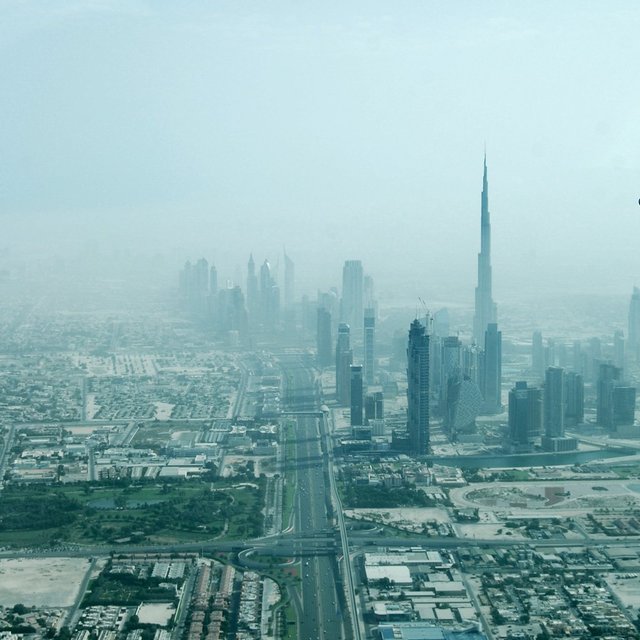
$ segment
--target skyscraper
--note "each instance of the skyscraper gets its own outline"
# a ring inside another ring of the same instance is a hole
[[[256,323],[258,320],[258,308],[259,304],[258,297],[258,281],[255,269],[255,262],[251,253],[249,259],[247,266],[247,284],[246,288],[247,296],[247,306],[250,323]]]
[[[183,269],[180,273],[180,293],[188,309],[199,316],[206,318],[209,315],[210,305],[209,297],[210,293],[209,282],[210,274],[208,262],[205,258],[201,258],[194,265],[189,261],[186,262]]]
[[[615,387],[613,391],[613,427],[618,432],[620,427],[633,426],[635,421],[636,387],[619,385]]]
[[[531,369],[533,375],[539,378],[542,378],[544,370],[545,354],[544,346],[541,331],[534,331],[532,339],[532,365]]]
[[[559,367],[548,367],[545,373],[544,400],[544,420],[545,436],[548,438],[556,438],[564,436],[565,399],[565,391],[564,370]]]
[[[319,366],[323,367],[330,366],[332,361],[332,322],[331,313],[326,309],[322,307],[317,307],[317,361]]]
[[[214,326],[217,322],[217,309],[218,293],[217,270],[213,263],[210,268],[209,277],[208,313],[209,320],[210,320]]]
[[[375,297],[375,292],[374,281],[372,276],[367,274],[363,278],[363,304],[365,308],[375,308],[376,304]]]
[[[369,420],[384,419],[384,397],[382,392],[378,391],[366,395],[365,400],[365,424],[368,424]]]
[[[449,406],[448,399],[448,394],[450,386],[461,379],[461,344],[460,339],[456,336],[450,336],[442,339],[441,346],[441,361],[439,391],[439,413],[444,419],[444,427],[451,428],[447,407]]]
[[[362,426],[364,423],[364,405],[363,382],[363,369],[362,365],[350,365],[350,397],[351,419],[351,426]]]
[[[634,287],[630,303],[628,319],[628,353],[630,361],[635,363],[639,361],[640,347],[640,288]]]
[[[580,424],[584,421],[584,382],[582,376],[574,372],[568,372],[565,376],[565,400],[566,404],[565,415],[565,424],[568,426],[574,426]]]
[[[429,337],[424,326],[417,319],[412,322],[410,327],[407,354],[407,371],[408,387],[407,391],[408,403],[407,414],[408,418],[407,427],[412,452],[416,455],[424,455],[428,453],[429,445]]]
[[[364,377],[367,385],[373,385],[374,381],[375,349],[375,312],[373,308],[366,308],[364,318]]]
[[[212,264],[210,268],[209,287],[209,294],[212,296],[216,296],[218,289],[218,284],[217,271],[216,266]]]
[[[610,363],[603,363],[599,365],[597,384],[597,423],[602,426],[611,430],[615,427],[614,416],[614,391],[615,387],[621,385],[621,372],[619,368]]]
[[[363,270],[361,261],[357,260],[349,260],[344,262],[343,273],[343,280],[341,310],[341,321],[350,325],[355,336],[362,337],[363,321]]]
[[[350,343],[350,329],[349,325],[345,323],[341,323],[338,328],[338,332],[336,348],[336,398],[339,404],[345,406],[349,404],[350,398],[350,370],[353,360],[353,354]]]
[[[295,266],[293,262],[286,252],[284,254],[285,269],[284,278],[284,307],[285,311],[291,309],[294,303],[295,289]]]
[[[542,390],[538,387],[529,387],[525,381],[518,381],[509,393],[508,413],[509,435],[511,448],[516,452],[528,452],[533,450],[535,439],[540,436],[542,425]]]
[[[484,398],[484,412],[488,414],[494,414],[502,412],[501,394],[502,372],[502,335],[495,323],[490,323],[487,327],[484,339],[484,348],[481,390]]]
[[[488,206],[488,189],[486,153],[484,159],[483,186],[481,197],[481,249],[478,255],[478,282],[475,292],[475,310],[473,332],[474,339],[477,344],[482,344],[487,326],[492,323],[497,323],[497,308],[492,297],[492,273],[490,253],[491,249],[491,239],[490,216]]]
[[[625,370],[625,344],[624,335],[621,330],[616,330],[614,334],[613,342],[614,354],[614,364],[621,369]]]
[[[466,377],[450,378],[448,386],[446,416],[449,433],[452,440],[457,441],[462,436],[466,436],[475,432],[475,420],[483,405],[482,395],[476,383]]]
[[[266,259],[260,269],[260,314],[262,319],[263,325],[266,329],[273,330],[278,325],[280,313],[280,291],[271,274],[271,268],[269,263]]]

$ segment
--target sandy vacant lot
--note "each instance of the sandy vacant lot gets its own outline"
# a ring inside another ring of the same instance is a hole
[[[572,513],[588,513],[598,508],[636,508],[640,503],[640,481],[605,480],[563,481],[495,482],[457,488],[450,490],[450,497],[455,506],[478,507],[482,510],[505,511],[518,514],[535,511],[549,511],[558,516],[565,512]]]
[[[604,576],[606,582],[623,604],[632,610],[632,612],[637,612],[640,608],[640,576],[636,573],[611,573]]]
[[[0,605],[9,606],[21,603],[27,606],[38,606],[67,607],[73,605],[76,596],[80,585],[86,573],[90,567],[90,563],[87,559],[77,558],[23,558],[19,559],[0,559]]]
[[[160,626],[167,626],[171,617],[176,612],[172,603],[143,603],[139,608],[137,612],[140,623],[151,624],[156,624]]]
[[[445,509],[433,508],[388,508],[384,509],[351,509],[345,510],[345,516],[353,519],[370,521],[375,523],[392,524],[407,524],[415,526],[422,526],[425,522],[432,521],[439,523],[449,523],[450,519]]]

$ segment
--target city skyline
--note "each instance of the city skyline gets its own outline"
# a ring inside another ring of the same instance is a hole
[[[215,10],[191,1],[177,6],[80,1],[54,8],[31,2],[4,5],[0,44],[14,63],[3,68],[0,79],[13,90],[4,101],[0,135],[4,150],[0,196],[5,239],[0,267],[36,256],[75,254],[89,263],[104,251],[108,263],[117,247],[145,256],[161,254],[174,262],[193,250],[232,275],[248,250],[274,256],[284,243],[296,263],[299,284],[315,288],[324,261],[337,265],[353,254],[370,266],[379,287],[390,292],[400,280],[407,300],[425,283],[437,295],[456,289],[466,298],[475,269],[478,159],[485,141],[491,162],[492,185],[494,296],[501,301],[518,292],[520,279],[535,274],[528,287],[531,292],[625,292],[640,281],[634,238],[640,235],[637,182],[639,134],[631,105],[640,101],[631,70],[618,62],[636,43],[637,6],[627,1],[613,9],[571,2],[553,6],[509,7],[495,2],[438,12],[434,5],[412,2],[401,13],[377,3],[327,7],[326,13],[300,7],[286,18],[279,4],[273,12],[220,3]],[[372,231],[358,238],[341,232],[343,223]]]

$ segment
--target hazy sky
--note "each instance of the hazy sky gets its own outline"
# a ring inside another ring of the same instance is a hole
[[[475,2],[250,2],[1,0],[0,5],[0,243],[5,261],[19,256],[25,243],[47,254],[68,252],[81,239],[90,253],[124,247],[170,254],[173,259],[212,257],[230,278],[252,249],[258,262],[268,256],[273,262],[284,243],[303,280],[313,285],[338,284],[343,259],[360,257],[383,293],[399,281],[403,293],[440,294],[450,288],[455,298],[472,298],[479,244],[479,212],[483,145],[488,151],[495,296],[498,301],[518,290],[629,291],[640,279],[640,6],[639,2]]]

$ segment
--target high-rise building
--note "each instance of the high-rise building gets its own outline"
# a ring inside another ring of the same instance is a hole
[[[441,344],[440,380],[439,387],[439,413],[444,419],[444,423],[445,427],[450,428],[450,424],[449,415],[447,409],[449,405],[448,398],[448,392],[452,384],[461,380],[461,340],[456,336],[449,336],[442,339]]]
[[[218,293],[218,329],[224,332],[234,332],[243,337],[247,331],[247,316],[244,297],[241,287],[232,285],[228,287],[220,289]]]
[[[486,153],[484,158],[483,187],[481,195],[481,249],[478,255],[478,282],[475,292],[475,310],[473,332],[474,339],[477,344],[482,344],[488,325],[497,323],[497,308],[492,296],[491,238],[490,215],[488,205],[488,187]]]
[[[613,393],[613,424],[615,431],[622,427],[633,426],[635,421],[636,387],[619,385],[614,388]]]
[[[459,440],[463,436],[475,433],[475,420],[483,405],[482,395],[476,383],[467,377],[460,377],[449,381],[447,396],[446,419],[450,436],[453,441]]]
[[[637,363],[640,359],[640,288],[634,287],[632,296],[630,302],[628,318],[628,354],[630,362]]]
[[[208,291],[209,287],[209,266],[207,260],[204,258],[200,258],[197,262],[195,266],[196,287],[199,292],[205,296]]]
[[[213,296],[217,295],[218,287],[218,282],[217,271],[216,266],[212,264],[210,268],[209,285],[209,295]]]
[[[588,356],[589,360],[587,369],[584,374],[590,376],[590,381],[597,381],[599,376],[599,369],[600,365],[606,362],[603,358],[602,351],[602,341],[597,337],[592,337],[589,342],[589,351]]]
[[[615,426],[614,417],[614,391],[615,387],[621,384],[621,372],[619,368],[610,363],[601,363],[599,367],[597,382],[597,423],[602,426],[612,430]]]
[[[550,438],[564,436],[565,400],[565,391],[564,370],[559,367],[548,367],[545,373],[544,398],[544,421],[545,435]]]
[[[463,377],[467,377],[480,387],[483,376],[483,372],[481,371],[481,367],[483,364],[483,360],[481,357],[482,350],[479,345],[472,344],[463,346],[461,352],[461,365]]]
[[[259,304],[258,281],[255,269],[255,262],[251,253],[247,265],[247,283],[246,287],[247,297],[247,305],[250,322],[255,323],[259,322],[259,310],[258,312]]]
[[[296,330],[296,310],[294,305],[295,301],[295,264],[285,251],[284,256],[285,269],[284,270],[284,295],[283,318],[285,327],[288,332]]]
[[[351,419],[351,426],[362,426],[364,423],[364,403],[363,380],[363,369],[362,365],[351,365],[350,370],[350,397]]]
[[[330,366],[332,363],[332,322],[331,313],[326,309],[322,307],[317,307],[317,364],[322,367]]]
[[[209,297],[210,293],[209,281],[210,273],[208,263],[205,258],[201,258],[194,265],[189,261],[186,262],[183,269],[180,273],[180,293],[187,309],[199,316],[205,318],[209,315],[210,305]]]
[[[538,378],[542,378],[544,372],[545,360],[545,353],[541,331],[534,331],[532,339],[532,365],[531,369],[534,376]]]
[[[624,370],[625,364],[625,344],[624,335],[621,330],[616,330],[614,334],[613,340],[614,356],[614,364],[622,370]]]
[[[378,391],[373,393],[367,394],[365,398],[365,423],[367,423],[371,420],[378,420],[384,418],[384,397],[382,392]]]
[[[430,369],[430,397],[439,399],[435,406],[436,414],[440,415],[441,406],[439,400],[440,400],[442,376],[442,345],[443,339],[430,331],[429,347],[430,347],[429,361]]]
[[[260,313],[264,328],[271,330],[275,329],[279,323],[280,307],[280,290],[271,274],[271,268],[269,262],[265,260],[260,270]]]
[[[353,354],[350,343],[350,329],[349,325],[345,323],[341,323],[338,328],[338,333],[336,347],[336,399],[340,405],[347,406],[350,401],[350,368],[353,362]]]
[[[572,368],[575,373],[582,374],[584,371],[584,353],[582,347],[582,343],[578,340],[574,340],[572,348]]]
[[[373,308],[366,308],[364,318],[364,374],[366,385],[373,385],[375,373],[374,369],[375,365],[375,312]]]
[[[209,273],[209,290],[207,303],[208,309],[208,313],[207,311],[209,321],[215,326],[218,322],[217,313],[218,293],[217,272],[216,268],[212,263]]]
[[[374,311],[376,306],[375,293],[374,281],[372,276],[367,274],[363,278],[363,304],[365,308],[374,308]]]
[[[529,387],[525,381],[518,381],[509,393],[508,413],[509,435],[511,448],[516,452],[527,452],[532,451],[536,440],[541,434],[542,426],[542,390],[538,387]]]
[[[286,311],[292,308],[294,303],[295,289],[295,266],[293,262],[286,252],[284,254],[285,269],[284,278],[284,307]]]
[[[636,388],[622,382],[621,369],[610,363],[604,363],[599,366],[597,389],[597,423],[613,432],[619,431],[625,427],[633,427],[635,419]]]
[[[573,372],[568,372],[565,376],[565,424],[568,426],[574,426],[584,423],[584,381],[580,374]]]
[[[414,455],[424,455],[428,453],[429,447],[429,337],[424,326],[417,319],[412,322],[410,327],[407,354],[407,369],[408,387],[407,391],[408,405],[407,412],[408,416],[407,429],[411,445],[411,449]]]
[[[567,394],[571,394],[571,406],[573,425],[577,424],[578,414],[583,413],[583,388],[581,376],[567,376],[562,368],[553,366],[548,368],[545,373],[544,396],[544,434],[542,438],[542,446],[545,451],[556,452],[576,450],[577,446],[577,439],[565,436],[565,424],[568,416],[567,407]]]
[[[488,414],[495,414],[502,412],[501,394],[502,372],[502,335],[495,323],[489,323],[485,332],[481,390],[484,398],[484,412]]]
[[[551,367],[556,366],[556,342],[552,339],[548,339],[547,344],[544,350],[544,361],[546,367]]]
[[[343,281],[341,307],[341,318],[342,322],[349,324],[353,332],[353,337],[361,337],[363,325],[363,270],[361,261],[357,260],[349,260],[344,262],[343,273]]]
[[[317,305],[329,311],[332,318],[332,329],[337,330],[338,323],[340,315],[340,302],[339,295],[336,289],[332,288],[327,292],[318,291],[317,298]]]

